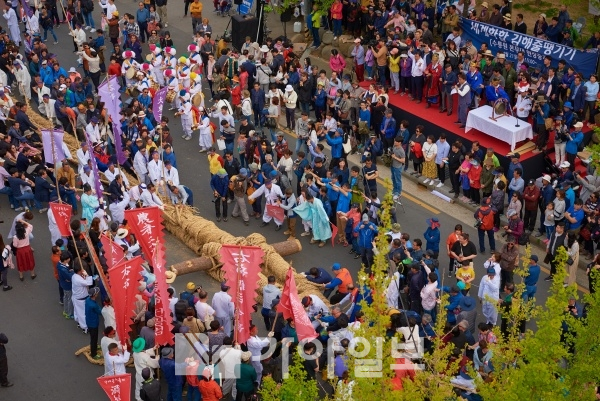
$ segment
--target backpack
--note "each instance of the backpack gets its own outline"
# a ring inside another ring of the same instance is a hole
[[[493,229],[494,225],[494,214],[495,213],[491,212],[486,215],[484,215],[481,211],[478,213],[478,217],[481,221],[481,224],[479,228],[484,231],[488,231]]]
[[[524,230],[523,232],[517,240],[518,244],[522,246],[524,246],[528,244],[529,242],[529,234]]]

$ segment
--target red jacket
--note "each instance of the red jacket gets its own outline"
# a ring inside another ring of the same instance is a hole
[[[480,189],[481,187],[480,177],[481,177],[482,168],[479,166],[478,168],[472,167],[471,168],[468,173],[468,177],[470,181],[470,187],[476,189]]]
[[[540,197],[540,190],[537,186],[526,185],[523,192],[523,197],[525,201],[525,210],[532,211],[537,209],[538,205],[538,201]]]
[[[201,379],[198,386],[200,392],[202,396],[202,401],[219,401],[223,396],[221,389],[217,383],[213,380],[205,381],[207,380]]]

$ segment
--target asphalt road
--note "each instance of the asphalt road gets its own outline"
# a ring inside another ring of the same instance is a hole
[[[102,367],[92,365],[82,357],[75,357],[73,352],[89,343],[89,338],[78,330],[74,322],[62,318],[62,308],[58,301],[58,291],[50,263],[50,239],[45,215],[36,214],[33,221],[35,238],[32,243],[35,250],[38,277],[34,282],[27,278],[21,283],[16,272],[9,272],[9,282],[15,288],[9,292],[0,292],[0,332],[5,332],[10,339],[7,349],[9,361],[9,378],[15,385],[11,389],[0,388],[0,400],[52,400],[85,397],[88,401],[105,400],[106,396],[94,380],[103,373]],[[448,204],[432,197],[430,193],[405,179],[404,211],[399,211],[397,217],[404,230],[410,233],[412,238],[419,238],[426,229],[425,220],[433,215],[441,219],[442,238],[446,237],[457,223],[461,223],[474,239],[476,234],[470,213],[458,206]],[[181,139],[181,125],[172,112],[164,111],[172,120],[170,125],[175,141],[174,146],[182,182],[191,188],[195,196],[195,205],[203,216],[214,219],[214,208],[208,188],[210,179],[206,155],[198,153],[197,134],[192,141],[187,142]],[[289,258],[297,270],[306,270],[313,266],[329,267],[333,262],[339,262],[355,274],[360,268],[359,262],[348,254],[348,249],[340,246],[319,248],[309,244],[309,237],[300,237],[304,251]],[[191,36],[190,18],[183,19],[183,2],[169,3],[169,28],[177,49],[185,49]],[[271,243],[286,239],[283,233],[274,231],[274,226],[259,228],[260,220],[252,219],[250,226],[244,226],[239,218],[219,223],[221,228],[235,235],[246,235],[259,230]],[[63,25],[56,30],[60,45],[47,44],[50,50],[57,54],[62,66],[66,69],[76,64],[67,27]],[[192,252],[172,236],[167,235],[167,260],[170,265],[194,257]],[[219,284],[199,272],[178,278],[174,285],[178,292],[183,290],[187,281],[193,281],[214,292]],[[215,33],[222,33],[230,19],[212,15],[212,3],[206,1],[204,15],[208,17]],[[12,220],[16,214],[9,209],[6,197],[0,197],[0,216],[5,222],[0,228],[3,235],[7,235]],[[137,2],[116,1],[120,14],[127,12],[135,13]],[[547,282],[540,282],[538,293],[541,303],[548,288]],[[483,257],[477,259],[476,275],[481,278]],[[440,264],[446,272],[447,259],[442,255]],[[99,20],[99,7],[95,8],[94,16]],[[282,29],[277,26],[270,26],[276,33]],[[451,284],[447,277],[444,284]]]

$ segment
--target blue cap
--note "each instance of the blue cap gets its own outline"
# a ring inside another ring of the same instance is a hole
[[[573,107],[571,103],[572,102],[565,102],[563,106],[563,107],[571,109],[573,109]]]
[[[334,263],[332,266],[332,270],[335,271],[339,270],[341,269],[341,265],[338,263]]]
[[[248,172],[246,168],[241,168],[239,174],[239,175],[243,176],[247,176]]]

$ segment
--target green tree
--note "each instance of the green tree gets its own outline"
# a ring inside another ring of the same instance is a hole
[[[318,399],[318,392],[317,383],[313,380],[308,379],[303,366],[303,360],[299,353],[293,354],[293,363],[290,365],[288,374],[281,384],[276,383],[271,377],[267,377],[263,378],[262,385],[260,392],[261,400],[266,401],[313,401]]]
[[[469,367],[470,374],[476,378],[477,392],[487,401],[507,401],[564,399],[581,400],[593,399],[594,387],[600,383],[600,371],[598,364],[600,349],[597,338],[597,329],[600,325],[600,294],[589,294],[578,300],[586,304],[586,318],[575,318],[568,313],[567,306],[570,297],[578,298],[577,286],[563,287],[563,281],[567,274],[566,268],[567,252],[561,248],[556,257],[557,272],[544,305],[536,305],[534,300],[524,301],[522,295],[525,288],[523,281],[527,274],[531,251],[528,246],[519,266],[515,271],[515,292],[510,306],[502,311],[502,318],[508,322],[508,336],[503,339],[498,328],[493,328],[499,343],[490,346],[495,371],[483,380]],[[392,352],[393,341],[402,342],[401,334],[395,333],[393,339],[386,336],[390,321],[385,293],[389,283],[386,232],[390,225],[389,208],[393,203],[388,193],[381,217],[383,223],[376,244],[378,249],[371,276],[361,269],[358,280],[361,290],[368,286],[372,292],[373,304],[361,303],[366,322],[355,333],[355,338],[362,337],[367,341],[358,343],[355,353],[350,353],[347,361],[349,381],[353,382],[352,398],[356,400],[376,399],[385,401],[408,400],[421,400],[442,401],[459,399],[451,382],[458,369],[458,361],[449,365],[452,348],[443,342],[445,314],[440,312],[436,326],[433,351],[423,357],[421,365],[412,379],[402,379],[402,390],[397,390],[396,371],[389,367],[397,362]],[[279,387],[267,378],[261,394],[266,400],[287,399],[288,395],[294,395],[294,399],[318,400],[317,383],[306,379],[300,358],[296,357],[289,377]],[[447,303],[447,295],[442,295],[440,302],[441,312]],[[520,324],[527,321],[527,330],[521,334]],[[342,394],[334,394],[334,399],[344,399]],[[367,373],[377,373],[368,378]]]

